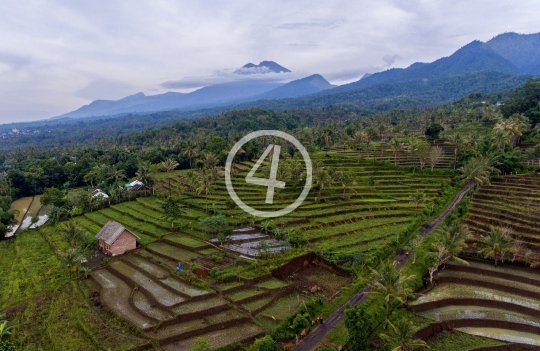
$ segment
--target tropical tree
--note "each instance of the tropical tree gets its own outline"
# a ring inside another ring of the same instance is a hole
[[[331,186],[333,182],[333,179],[331,175],[329,170],[325,167],[319,165],[316,169],[314,176],[314,181],[315,185],[318,189],[317,202],[320,198],[323,190]]]
[[[356,190],[351,188],[352,186],[356,184],[356,182],[354,178],[350,173],[346,172],[339,171],[335,173],[336,177],[336,178],[335,182],[340,185],[342,186],[343,190],[342,196],[343,200],[346,200],[346,193],[347,189],[352,189],[355,194],[357,194]]]
[[[191,167],[192,169],[192,158],[197,156],[198,155],[198,151],[197,150],[192,142],[188,142],[183,153],[183,155],[184,155],[189,158],[190,169]]]
[[[510,253],[514,253],[517,249],[515,244],[511,236],[512,230],[508,227],[492,227],[490,233],[486,236],[482,236],[482,244],[485,246],[479,250],[479,253],[484,255],[485,258],[489,258],[494,260],[494,266],[496,266],[499,260],[504,264],[504,259],[506,254]]]
[[[369,134],[365,131],[360,130],[356,132],[354,136],[355,140],[359,145],[360,146],[359,151],[358,162],[360,162],[361,153],[362,149],[362,146],[365,145],[369,148],[370,139]],[[369,153],[367,157],[369,158]]]
[[[161,163],[161,167],[166,170],[167,173],[169,173],[173,170],[177,168],[179,165],[179,163],[173,159],[171,158],[169,158],[162,162]],[[168,182],[169,192],[169,196],[171,196],[172,195],[171,180],[170,176],[168,176]]]
[[[204,168],[209,171],[213,169],[218,165],[219,161],[217,157],[213,154],[212,153],[208,153],[204,155],[203,162]]]
[[[197,193],[199,194],[204,193],[205,195],[205,211],[208,212],[208,197],[209,193],[213,191],[214,187],[214,181],[210,175],[206,173],[201,173],[203,174],[200,174],[197,181],[198,185],[196,189]]]
[[[78,249],[73,247],[63,252],[58,252],[57,255],[60,259],[61,264],[67,268],[69,275],[70,279],[72,278],[73,274],[77,272],[83,258]]]
[[[442,148],[438,146],[435,146],[431,148],[429,152],[429,158],[431,170],[432,172],[436,164],[441,158],[443,155],[443,150]]]
[[[79,243],[83,242],[86,237],[86,233],[85,232],[80,225],[73,220],[70,220],[62,225],[60,228],[60,233],[69,243],[72,248],[76,248]]]
[[[393,302],[397,301],[401,303],[405,303],[405,298],[411,291],[408,286],[408,282],[415,279],[415,275],[405,276],[401,270],[397,270],[397,261],[383,261],[377,269],[370,268],[372,273],[370,281],[368,285],[371,289],[372,293],[380,295],[384,298],[386,311],[385,317],[387,321],[390,311],[390,307]]]
[[[402,141],[398,138],[397,137],[393,137],[388,143],[390,147],[390,151],[394,154],[394,164],[397,165],[397,153],[401,150],[403,149],[404,145]]]
[[[459,133],[455,133],[449,137],[449,141],[454,147],[454,170],[456,167],[458,150],[461,146],[463,142],[463,138],[462,137]]]
[[[418,206],[422,204],[427,201],[426,193],[422,190],[416,190],[416,192],[410,195],[409,200],[410,198],[410,203],[411,203],[415,204],[415,208],[418,209]]]
[[[426,161],[429,157],[431,147],[429,143],[423,140],[418,140],[420,141],[414,142],[411,146],[411,151],[415,154],[417,159],[418,159],[420,165],[420,169],[423,169],[426,163]]]
[[[483,155],[471,159],[463,166],[458,169],[461,173],[460,177],[464,183],[468,184],[471,183],[475,183],[476,185],[480,185],[489,184],[490,174],[493,173],[500,173],[500,171],[494,167],[494,163],[496,162],[495,158],[487,155]]]
[[[173,197],[169,196],[162,204],[161,206],[163,213],[163,218],[164,218],[171,221],[171,228],[175,227],[174,226],[174,221],[179,219],[184,213],[180,207],[179,206],[177,202]]]
[[[202,217],[199,221],[202,227],[203,227],[214,236],[218,236],[221,234],[228,235],[231,231],[229,224],[225,216],[221,215],[212,216],[203,218]]]
[[[388,322],[389,327],[387,332],[380,334],[380,338],[387,342],[390,347],[392,347],[392,351],[409,351],[416,350],[420,348],[428,348],[427,343],[421,339],[415,338],[415,324],[411,321],[405,318],[403,318],[394,323]]]
[[[117,184],[118,184],[119,181],[123,179],[126,179],[126,174],[125,170],[121,169],[120,169],[115,165],[113,165],[112,169],[111,167],[111,172],[109,176],[109,179],[114,181],[115,186]]]

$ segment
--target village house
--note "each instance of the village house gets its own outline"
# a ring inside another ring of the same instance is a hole
[[[104,253],[108,255],[115,256],[124,254],[125,252],[136,248],[136,241],[139,237],[119,223],[112,221],[108,221],[95,236],[99,241],[99,249]]]

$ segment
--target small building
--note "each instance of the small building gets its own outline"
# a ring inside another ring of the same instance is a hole
[[[104,192],[100,189],[94,189],[92,193],[92,198],[96,198],[101,197],[105,199],[108,199],[109,197],[109,195]]]
[[[112,221],[108,221],[95,236],[99,241],[99,249],[104,253],[108,255],[115,256],[124,254],[125,252],[136,248],[136,241],[139,237],[119,223]]]
[[[145,192],[145,193],[151,189],[142,182],[138,180],[136,180],[134,181],[126,184],[125,187],[126,191],[130,191]]]

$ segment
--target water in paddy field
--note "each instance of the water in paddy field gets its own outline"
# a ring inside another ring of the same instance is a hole
[[[421,312],[420,315],[431,319],[440,321],[458,319],[486,319],[506,321],[531,325],[540,327],[540,320],[532,317],[520,314],[516,312],[508,311],[500,309],[476,306],[444,306],[446,307],[437,308],[427,311]]]
[[[473,298],[486,299],[505,302],[540,310],[540,301],[535,299],[530,298],[517,295],[510,294],[492,289],[472,286],[467,286],[459,284],[446,283],[438,285],[432,290],[421,296],[411,303],[412,305],[449,298]]]
[[[455,328],[462,332],[474,335],[481,336],[504,341],[516,343],[520,343],[532,345],[540,346],[540,335],[517,331],[495,328],[466,327],[462,328]]]

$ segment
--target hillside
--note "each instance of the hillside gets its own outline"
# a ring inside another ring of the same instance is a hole
[[[316,74],[305,78],[293,81],[256,97],[258,99],[266,99],[268,100],[286,98],[293,98],[316,93],[336,87],[330,83],[320,75]]]

